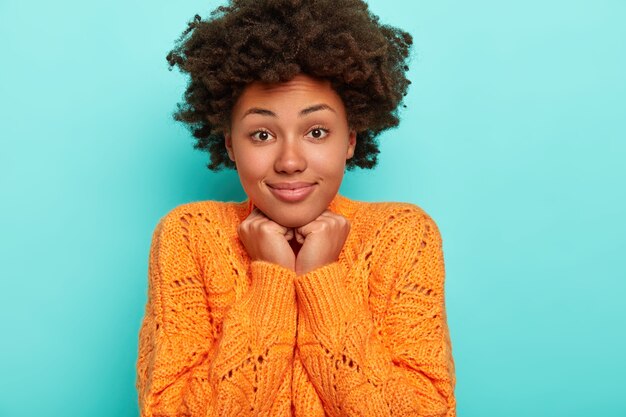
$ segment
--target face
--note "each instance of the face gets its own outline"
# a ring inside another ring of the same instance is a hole
[[[353,156],[357,133],[349,128],[345,108],[339,95],[333,90],[328,81],[315,79],[304,75],[299,75],[288,82],[277,84],[252,83],[243,91],[232,112],[230,131],[225,134],[226,146],[230,159],[235,162],[241,183],[250,201],[270,219],[286,227],[300,227],[316,219],[327,207],[336,194],[343,178],[346,160]]]

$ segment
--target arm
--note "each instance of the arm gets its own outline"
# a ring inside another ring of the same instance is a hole
[[[338,261],[295,278],[299,310],[298,337],[297,343],[303,363],[329,414],[335,416],[455,416],[454,367],[444,305],[444,263],[441,238],[435,222],[423,213],[414,210],[397,216],[390,222],[368,258],[371,265],[369,283],[371,295],[384,310],[376,314],[376,321],[366,305],[358,304],[344,286],[345,269]]]
[[[193,216],[174,213],[163,218],[155,230],[150,251],[148,298],[139,337],[139,349],[136,385],[138,392],[141,417],[170,416],[277,415],[273,407],[280,407],[289,397],[288,384],[295,341],[296,308],[294,286],[284,284],[293,280],[293,271],[265,262],[253,262],[250,267],[252,285],[237,304],[226,310],[222,323],[218,323],[208,301],[212,299],[226,309],[234,298],[234,291],[228,277],[202,277],[192,252],[193,238],[190,233]],[[211,280],[210,290],[223,288],[225,292],[212,294],[205,290],[204,280]],[[220,255],[216,252],[205,254],[212,263]],[[223,285],[214,281],[224,279]]]

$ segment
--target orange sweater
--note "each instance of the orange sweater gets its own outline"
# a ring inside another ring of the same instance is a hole
[[[179,206],[163,217],[154,231],[149,260],[148,298],[140,331],[136,383],[142,417],[155,416],[456,416],[454,365],[444,303],[444,263],[440,233],[434,220],[418,206],[405,203],[360,203],[337,194],[328,209],[346,217],[352,226],[338,261],[299,276],[289,269],[263,261],[250,261],[235,228],[251,212],[251,203],[194,202]]]

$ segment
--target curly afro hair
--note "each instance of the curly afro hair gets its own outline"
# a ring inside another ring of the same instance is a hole
[[[182,103],[178,104],[174,119],[187,125],[196,140],[194,148],[210,153],[209,170],[218,171],[223,167],[234,168],[234,164],[228,157],[224,143],[224,133],[230,125],[231,112],[239,96],[248,84],[255,81],[274,83],[288,81],[300,73],[327,80],[343,100],[348,118],[349,126],[357,132],[357,143],[354,156],[346,162],[347,169],[375,167],[379,151],[377,137],[382,131],[399,125],[398,109],[410,83],[405,74],[408,69],[407,61],[412,43],[412,35],[397,28],[379,23],[379,18],[370,12],[366,3],[361,0],[231,0],[228,5],[217,7],[206,21],[196,14],[167,56],[170,71],[175,66],[190,76]]]

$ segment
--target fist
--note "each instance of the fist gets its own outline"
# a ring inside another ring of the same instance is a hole
[[[295,262],[295,270],[296,274],[301,275],[328,264],[337,261],[349,233],[350,229],[350,223],[346,218],[327,209],[315,220],[299,228],[295,229],[295,238],[302,245]]]
[[[255,207],[248,217],[240,223],[237,230],[238,235],[251,259],[264,261],[280,265],[291,270],[295,270],[295,255],[289,243],[294,235],[293,230],[282,226],[266,217],[259,209]]]

